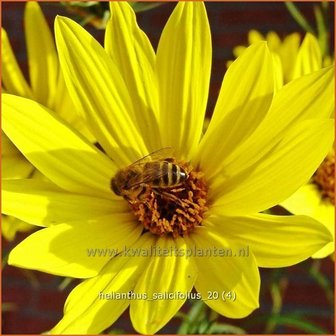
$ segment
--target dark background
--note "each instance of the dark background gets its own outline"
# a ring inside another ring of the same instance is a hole
[[[265,3],[261,2],[233,2],[217,3],[207,2],[206,5],[212,33],[213,55],[212,73],[208,109],[208,115],[211,115],[225,70],[227,61],[233,59],[232,47],[247,44],[247,32],[251,29],[256,29],[263,33],[274,30],[282,37],[298,30],[303,38],[304,32],[292,18],[282,2]],[[38,272],[29,272],[6,265],[2,274],[3,325],[2,333],[39,333],[47,331],[62,317],[63,305],[68,294],[77,282],[73,282],[63,292],[57,289],[63,279]],[[265,329],[265,321],[269,318],[272,305],[269,287],[272,281],[282,281],[284,306],[282,310],[283,314],[294,314],[304,310],[304,317],[329,333],[334,333],[333,323],[334,319],[332,306],[326,298],[325,293],[309,273],[313,263],[312,259],[305,262],[282,270],[261,269],[262,278],[260,308],[247,318],[240,320],[231,320],[221,317],[222,321],[244,328],[249,333],[263,333]],[[12,2],[2,2],[2,23],[8,34],[17,58],[25,74],[27,75],[27,64],[23,25],[23,15],[24,3]],[[137,14],[139,24],[147,34],[156,48],[162,29],[174,7],[175,3],[166,3],[165,5]],[[52,30],[54,17],[58,14],[69,15],[66,11],[55,3],[40,3]],[[333,284],[333,263],[328,257],[320,265],[322,275]],[[126,333],[135,333],[130,323],[127,310],[112,329],[120,328]],[[310,23],[314,24],[313,3],[297,3]],[[289,323],[275,328],[274,333],[305,333]],[[180,320],[175,317],[160,333],[176,333]],[[3,257],[14,246],[26,236],[21,233],[15,242],[10,243],[3,241]],[[86,28],[102,43],[104,31],[87,26]],[[182,309],[187,312],[190,308],[187,302]],[[333,18],[330,18],[330,27],[333,27]],[[329,40],[333,42],[333,35]]]

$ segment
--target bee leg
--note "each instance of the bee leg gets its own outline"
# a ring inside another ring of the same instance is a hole
[[[183,204],[181,200],[176,196],[170,193],[160,190],[160,191],[153,189],[153,192],[158,195],[159,195],[164,198],[173,202],[182,206],[183,206]]]
[[[129,203],[131,205],[135,205],[133,206],[137,205],[142,204],[146,206],[148,208],[150,208],[150,205],[148,201],[144,199],[142,200],[138,199],[140,200],[134,200],[129,198],[125,198]]]
[[[128,202],[132,204],[133,201],[132,200],[129,196],[125,195],[122,197]]]
[[[138,201],[143,204],[149,209],[151,208],[150,203],[146,200],[149,198],[150,194],[150,190],[144,185],[143,184],[142,189],[138,196]]]
[[[149,209],[151,208],[150,204],[147,200],[146,197],[141,197],[138,201],[138,203],[142,203],[143,204]]]

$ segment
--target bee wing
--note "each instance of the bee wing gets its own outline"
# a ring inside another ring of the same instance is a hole
[[[172,147],[165,147],[158,150],[154,151],[132,163],[129,167],[135,168],[139,168],[139,174],[136,174],[134,177],[130,178],[127,184],[127,188],[130,189],[138,186],[141,184],[147,184],[155,180],[160,178],[164,175],[155,165],[147,167],[146,166],[146,170],[141,168],[149,162],[158,161],[165,161],[165,160],[173,157],[172,155],[174,151]]]
[[[139,159],[130,165],[130,166],[141,165],[145,164],[146,162],[153,161],[161,161],[168,158],[172,158],[172,156],[173,152],[174,152],[172,147],[165,147],[158,150],[154,151],[143,157]]]
[[[134,179],[130,179],[128,183],[128,188],[133,188],[138,186],[142,184],[149,184],[154,181],[159,179],[166,174],[166,173],[161,170],[155,165],[153,165],[146,167],[143,172],[140,179],[139,180],[139,176],[135,176]],[[140,163],[137,165],[144,165],[148,162],[142,162],[144,163]],[[164,161],[161,158],[160,162]]]

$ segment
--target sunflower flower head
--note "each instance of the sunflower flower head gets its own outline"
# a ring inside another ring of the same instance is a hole
[[[277,33],[273,31],[268,32],[265,36],[256,30],[251,30],[248,34],[248,44],[250,45],[259,41],[266,41],[270,50],[281,68],[281,75],[282,79],[279,79],[280,82],[287,83],[294,79],[311,72],[320,69],[322,65],[326,66],[330,65],[330,57],[325,57],[324,61],[322,61],[322,53],[318,42],[315,36],[310,33],[307,33],[301,44],[300,34],[296,32],[288,35],[282,40]],[[244,46],[238,46],[233,49],[233,53],[236,58],[247,48]],[[229,66],[233,61],[229,61],[227,65]]]
[[[264,36],[259,32],[255,30],[251,30],[248,35],[248,43],[251,44],[259,41],[266,40],[275,61],[279,66],[279,70],[276,75],[277,81],[277,87],[281,87],[285,83],[318,70],[325,66],[332,64],[331,56],[325,55],[323,58],[319,43],[314,35],[307,33],[300,45],[300,36],[297,32],[286,36],[282,41],[276,32],[269,32]],[[294,214],[311,216],[325,225],[334,238],[334,188],[335,184],[334,179],[334,150],[324,160],[324,161],[314,174],[313,178],[306,185],[301,187],[290,197],[282,202],[281,205]],[[314,254],[313,257],[323,258],[334,252],[334,243],[332,242]],[[233,52],[236,57],[246,49],[245,45],[234,48]]]
[[[330,153],[324,160],[313,176],[313,181],[318,187],[320,191],[322,198],[327,199],[331,204],[335,205],[335,157],[334,153]]]
[[[335,227],[335,159],[334,150],[331,150],[317,169],[308,183],[299,188],[295,193],[281,203],[284,208],[296,215],[307,215],[321,222],[330,232],[334,240],[312,255],[313,258],[324,258],[332,255],[335,249],[334,243]]]
[[[180,162],[170,164],[161,164],[163,170],[165,165],[167,166],[167,172],[163,177],[161,182],[165,188],[155,189],[148,187],[149,190],[145,190],[146,195],[141,201],[131,202],[131,207],[137,219],[144,227],[147,230],[154,234],[161,236],[168,234],[175,238],[189,235],[193,231],[196,226],[201,225],[205,213],[207,209],[207,186],[202,173],[193,169],[190,164]],[[181,184],[179,184],[175,187],[169,187],[169,177],[171,181],[181,168],[187,172],[187,179]]]
[[[231,65],[225,75],[214,112],[205,134],[203,128],[210,78],[212,53],[210,28],[204,3],[200,2],[178,2],[164,29],[156,53],[145,34],[138,26],[132,8],[125,2],[110,2],[111,16],[106,28],[104,48],[84,29],[68,18],[58,17],[55,24],[57,49],[66,84],[74,104],[85,114],[86,123],[99,143],[100,150],[48,109],[28,99],[7,94],[3,94],[3,125],[5,133],[33,164],[55,184],[31,180],[3,181],[3,212],[44,227],[19,244],[10,254],[9,264],[85,280],[70,293],[65,305],[64,318],[49,332],[55,334],[98,333],[104,331],[129,307],[131,322],[138,333],[151,334],[160,330],[181,308],[194,288],[207,305],[224,316],[235,318],[245,317],[259,306],[260,277],[257,267],[285,267],[306,259],[332,240],[330,232],[318,222],[306,216],[274,216],[260,213],[285,199],[309,180],[326,155],[333,141],[333,121],[329,118],[333,107],[333,68],[329,67],[297,79],[275,91],[275,83],[278,66],[264,42],[253,44]],[[234,291],[236,300],[207,300],[209,292]],[[105,253],[103,258],[96,255],[97,248],[113,248],[114,253]],[[173,148],[174,154],[155,158],[165,148]],[[227,259],[217,252],[225,248],[233,251]],[[237,252],[247,244],[250,252],[243,255]]]

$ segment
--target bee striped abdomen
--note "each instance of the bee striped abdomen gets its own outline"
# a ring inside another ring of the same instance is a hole
[[[176,185],[180,183],[181,181],[181,170],[179,166],[175,164],[172,164],[170,163],[172,166],[170,170],[171,180],[170,186],[171,185]]]
[[[179,166],[173,163],[166,161],[159,161],[157,162],[152,162],[148,164],[151,165],[151,169],[153,170],[155,169],[158,173],[159,177],[152,181],[152,187],[158,187],[162,188],[175,186],[185,181],[188,177],[186,171]]]

